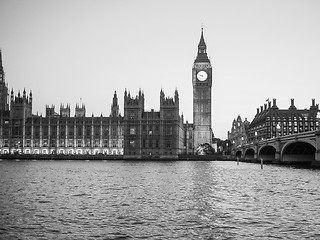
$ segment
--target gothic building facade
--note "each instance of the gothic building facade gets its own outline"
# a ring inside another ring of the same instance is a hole
[[[118,99],[115,92],[111,109],[111,113],[109,117],[97,116],[85,117],[85,105],[77,105],[75,109],[75,117],[70,117],[70,106],[64,107],[61,105],[60,110],[60,114],[56,113],[53,107],[46,106],[46,116],[32,115],[32,92],[28,97],[24,91],[22,97],[19,92],[15,97],[12,90],[10,105],[10,115],[1,122],[0,131],[1,136],[0,141],[1,153],[47,154],[123,154],[123,118],[119,113]]]
[[[125,91],[124,100],[124,158],[141,158],[145,157],[168,158],[178,158],[178,155],[183,153],[184,139],[183,118],[179,114],[179,95],[177,89],[175,92],[174,98],[166,97],[162,89],[160,92],[160,111],[145,111],[144,106],[144,93],[139,90],[139,94],[132,98],[130,92]]]
[[[142,158],[146,157],[177,158],[179,154],[194,154],[196,149],[202,144],[212,144],[213,134],[211,124],[211,103],[212,67],[206,51],[206,46],[203,34],[203,29],[201,29],[201,35],[196,58],[192,68],[193,104],[193,123],[184,123],[184,119],[179,113],[179,94],[176,89],[173,97],[166,97],[164,91],[160,90],[160,111],[144,111],[144,93],[140,90],[137,96],[131,96],[130,92],[124,91],[124,115],[120,116],[117,93],[115,92],[113,97],[110,116],[86,116],[86,110],[85,105],[81,103],[76,105],[74,116],[71,116],[70,105],[61,104],[58,114],[55,110],[55,106],[46,105],[46,116],[33,115],[32,110],[33,97],[31,92],[27,94],[25,90],[21,93],[15,94],[12,89],[9,100],[8,89],[2,63],[2,55],[0,51],[0,154],[12,153],[35,154],[95,154],[122,155],[126,158]]]

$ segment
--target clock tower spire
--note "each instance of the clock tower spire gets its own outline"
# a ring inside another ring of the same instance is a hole
[[[210,59],[209,61],[207,54],[207,49],[206,51],[207,47],[204,39],[203,32],[203,28],[201,28],[201,35],[200,40],[198,46],[198,51],[197,56],[195,60],[195,64],[197,62],[206,62],[210,63]]]
[[[207,47],[204,39],[203,28],[201,28],[201,35],[198,47],[197,57],[196,58],[192,70],[193,99],[193,112],[194,134],[194,146],[195,150],[202,144],[208,143],[208,144],[212,145],[212,140],[213,134],[211,124],[211,104],[212,72],[212,68],[210,60],[207,55]]]

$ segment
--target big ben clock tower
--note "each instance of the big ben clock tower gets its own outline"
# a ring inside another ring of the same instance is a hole
[[[206,51],[206,46],[203,35],[203,28],[201,28],[201,36],[200,41],[198,45],[198,52],[192,70],[193,97],[193,112],[194,134],[194,147],[195,149],[201,144],[207,143],[212,145],[212,139],[211,116],[211,99],[212,77],[212,67]]]

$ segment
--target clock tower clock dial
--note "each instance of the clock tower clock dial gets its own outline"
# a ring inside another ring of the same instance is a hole
[[[202,27],[200,41],[198,45],[198,49],[197,56],[194,62],[192,70],[193,98],[193,112],[194,134],[194,150],[196,150],[200,144],[208,143],[208,144],[212,145],[212,137],[213,135],[211,123],[211,102],[212,74],[212,68],[211,63],[207,55],[207,49],[203,34],[203,29]]]
[[[206,80],[208,75],[207,74],[205,71],[202,70],[198,72],[197,75],[197,79],[200,81],[205,81]]]

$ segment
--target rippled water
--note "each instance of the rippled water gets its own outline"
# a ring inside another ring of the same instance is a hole
[[[18,162],[0,161],[0,239],[7,239],[320,239],[320,171],[267,165],[261,170],[259,164],[241,163],[238,167],[235,162],[168,162],[80,161],[22,161]]]

